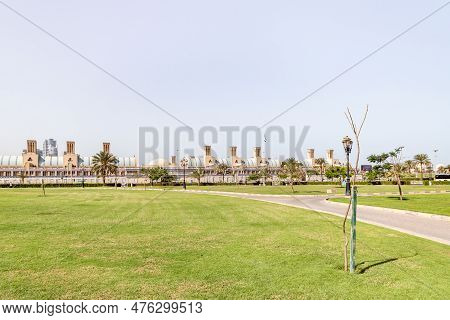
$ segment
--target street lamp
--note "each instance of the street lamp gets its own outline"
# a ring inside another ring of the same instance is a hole
[[[346,154],[347,168],[346,187],[345,195],[348,196],[352,195],[351,194],[350,185],[350,165],[349,156],[351,152],[352,148],[353,142],[348,136],[345,136],[342,141],[343,146]]]
[[[183,189],[186,190],[186,168],[188,164],[188,162],[186,158],[182,159],[180,163],[183,168]]]

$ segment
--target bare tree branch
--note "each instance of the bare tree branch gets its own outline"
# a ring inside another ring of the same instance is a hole
[[[353,172],[354,172],[352,180],[352,184],[355,185],[356,183],[356,178],[358,171],[359,162],[360,156],[360,141],[359,137],[366,120],[368,112],[368,105],[366,106],[365,112],[361,123],[359,127],[356,124],[350,110],[347,106],[347,111],[345,115],[347,119],[355,137],[356,143],[356,155],[355,164],[353,168]],[[348,238],[346,232],[346,224],[351,206],[351,197],[350,197],[346,212],[343,221],[342,228],[344,239],[344,271],[348,271]]]

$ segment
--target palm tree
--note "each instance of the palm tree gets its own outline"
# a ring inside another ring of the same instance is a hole
[[[411,174],[413,169],[416,167],[416,164],[414,160],[408,160],[404,161],[405,168],[406,168],[409,174]]]
[[[441,173],[446,173],[447,169],[445,166],[439,166],[437,170],[437,173],[443,174]]]
[[[23,185],[26,177],[27,176],[25,171],[23,170],[21,170],[19,174],[19,176],[21,180],[21,184]]]
[[[280,178],[287,178],[292,189],[293,194],[294,190],[293,186],[294,180],[300,179],[304,177],[303,165],[300,161],[299,163],[295,158],[289,158],[282,162],[281,167],[281,171],[279,175]]]
[[[414,156],[414,159],[417,164],[419,164],[420,170],[420,177],[422,181],[423,179],[423,169],[424,165],[426,165],[430,164],[430,160],[427,154],[418,154]]]
[[[223,179],[222,180],[224,184],[224,179],[226,174],[229,173],[229,167],[228,165],[224,163],[221,163],[216,166],[216,172],[219,174],[221,174]]]
[[[403,193],[401,185],[401,179],[403,175],[407,168],[406,167],[402,162],[402,152],[404,147],[399,147],[388,153],[389,157],[388,162],[389,168],[388,175],[390,175],[397,183],[399,194],[400,200],[403,200]]]
[[[267,179],[270,175],[270,173],[267,167],[263,167],[265,168],[262,168],[259,172],[260,177],[263,179],[263,183],[264,187],[266,185],[266,181]]]
[[[98,176],[102,176],[103,185],[105,185],[106,177],[112,174],[116,173],[118,166],[118,160],[115,156],[110,153],[103,151],[98,152],[93,158],[92,162],[93,164],[92,168],[92,172]]]
[[[201,168],[197,168],[193,173],[192,171],[191,177],[195,178],[196,180],[197,178],[198,185],[199,187],[201,183],[201,179],[204,175],[204,170]]]
[[[318,164],[319,168],[319,172],[321,177],[321,181],[323,182],[323,177],[327,161],[323,158],[319,158],[314,161],[317,166]]]

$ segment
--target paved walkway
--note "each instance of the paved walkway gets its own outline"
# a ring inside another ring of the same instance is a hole
[[[430,214],[393,209],[364,206],[358,205],[358,221],[384,227],[450,245],[450,217]],[[344,216],[347,205],[328,201],[326,196],[278,195],[268,195],[211,191],[200,191],[190,190],[188,191],[178,190],[178,192],[187,192],[207,194],[212,194],[256,200],[285,205],[317,211],[339,216]]]

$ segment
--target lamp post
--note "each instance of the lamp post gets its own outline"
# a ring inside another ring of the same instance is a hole
[[[81,167],[82,171],[82,187],[84,190],[85,184],[85,170],[84,165],[83,163]]]
[[[430,177],[429,181],[431,186],[432,182],[430,181],[435,180],[436,176],[436,172],[434,172],[434,179],[433,178],[433,168],[437,169],[437,153],[439,150],[437,149],[435,149],[433,150],[434,154],[434,164],[433,166],[433,161],[431,161],[431,166]]]
[[[186,167],[188,163],[187,159],[185,157],[182,161],[181,159],[181,163],[180,163],[183,168],[183,189],[186,190]]]
[[[350,196],[351,195],[350,182],[350,165],[349,156],[351,152],[352,148],[353,142],[348,136],[345,136],[342,141],[343,146],[346,154],[347,168],[346,187],[345,194],[346,196]]]

